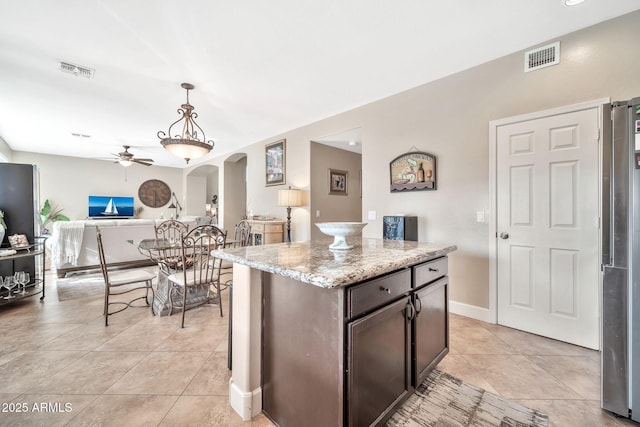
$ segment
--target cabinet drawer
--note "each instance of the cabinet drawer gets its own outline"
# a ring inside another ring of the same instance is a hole
[[[251,223],[251,232],[254,233],[263,233],[265,228],[264,225],[265,224],[261,224]]]
[[[265,232],[283,232],[283,224],[265,224],[264,228]]]
[[[405,293],[409,291],[411,287],[411,272],[408,268],[401,271],[379,278],[357,285],[349,289],[348,296],[349,317],[352,318],[370,310],[379,307]]]
[[[448,257],[443,257],[419,265],[414,267],[414,280],[413,287],[416,288],[444,276],[448,273]]]

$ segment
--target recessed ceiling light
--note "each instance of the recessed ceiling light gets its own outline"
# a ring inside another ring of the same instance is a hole
[[[584,0],[564,0],[565,7],[566,6],[574,6],[580,4],[584,2]]]
[[[349,141],[348,145],[351,146],[355,146],[358,144],[354,141]]]

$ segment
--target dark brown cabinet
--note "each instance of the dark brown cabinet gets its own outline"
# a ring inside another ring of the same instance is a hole
[[[448,353],[449,345],[448,320],[448,278],[443,278],[437,281],[417,290],[413,294],[416,313],[412,328],[414,361],[413,366],[413,386],[417,387],[428,375],[431,371],[444,357]]]
[[[348,426],[369,426],[386,417],[390,410],[410,392],[412,387],[410,375],[411,367],[410,315],[412,311],[409,298],[405,297],[349,324],[348,329],[348,392],[349,407],[348,416]]]
[[[275,274],[263,273],[262,357],[262,411],[279,426],[358,426],[383,425],[392,414],[414,389],[448,352],[448,330],[447,257],[441,257],[353,285],[328,289],[318,287]]]

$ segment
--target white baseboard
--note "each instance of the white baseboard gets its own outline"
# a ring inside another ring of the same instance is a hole
[[[230,406],[239,414],[243,421],[249,421],[256,416],[262,411],[262,401],[261,386],[251,392],[243,392],[234,382],[232,377],[229,382],[229,398]]]
[[[460,315],[489,323],[495,323],[491,318],[489,309],[449,300],[449,312]]]

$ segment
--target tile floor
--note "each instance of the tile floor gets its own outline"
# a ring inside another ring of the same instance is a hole
[[[219,318],[217,306],[203,306],[187,312],[185,329],[179,328],[180,316],[153,317],[147,308],[131,308],[110,318],[110,326],[103,327],[102,296],[58,302],[54,275],[48,275],[47,296],[43,304],[35,297],[0,309],[0,425],[83,426],[87,425],[142,426],[272,426],[264,415],[244,423],[228,405],[227,334],[227,317]],[[489,391],[549,413],[551,426],[620,426],[633,424],[610,416],[599,409],[599,357],[597,352],[451,314],[451,352],[440,365],[441,369]],[[228,306],[225,292],[223,303]]]

